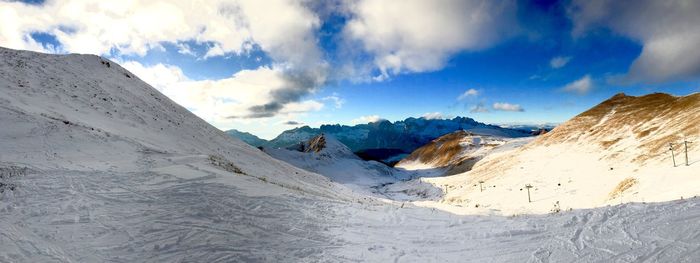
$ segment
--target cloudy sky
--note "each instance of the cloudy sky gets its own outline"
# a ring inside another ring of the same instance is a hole
[[[220,129],[237,128],[269,139],[284,130],[303,125],[317,126],[326,123],[356,124],[380,119],[397,120],[412,116],[432,118],[467,116],[487,123],[530,123],[561,122],[619,92],[635,95],[658,92],[686,95],[700,90],[700,1],[612,0],[576,1],[406,0],[402,1],[342,0],[321,1],[303,0],[98,0],[0,1],[0,46],[53,53],[87,53],[101,55],[118,62],[163,93]]]

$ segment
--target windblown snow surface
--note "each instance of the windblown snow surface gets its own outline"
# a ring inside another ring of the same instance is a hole
[[[0,262],[342,262],[450,262],[643,261],[696,262],[700,257],[700,203],[695,198],[654,204],[633,203],[545,215],[460,215],[362,195],[319,175],[296,168],[226,135],[174,103],[115,63],[97,56],[79,55],[48,55],[0,48]]]

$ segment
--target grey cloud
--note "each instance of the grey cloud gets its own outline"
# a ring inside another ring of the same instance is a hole
[[[679,80],[697,79],[700,75],[700,51],[697,47],[700,39],[700,1],[692,1],[672,0],[664,1],[650,0],[628,1],[602,0],[574,0],[567,10],[574,23],[573,35],[581,36],[592,29],[599,27],[605,27],[642,43],[643,47],[641,54],[635,59],[626,75],[616,78],[614,82],[618,82],[622,84],[643,83],[656,83]]]
[[[270,96],[270,101],[264,104],[252,106],[248,108],[248,113],[243,115],[237,115],[229,116],[229,118],[243,118],[248,119],[273,117],[282,111],[287,104],[300,101],[304,97],[315,91],[325,84],[326,80],[326,71],[325,67],[319,67],[315,69],[304,71],[289,71],[280,73],[284,82],[284,86],[278,89],[271,91]],[[289,113],[296,113],[294,112],[286,112]]]
[[[246,114],[248,115],[243,115],[242,118],[261,118],[272,117],[283,108],[283,104],[276,102],[272,102],[270,103],[265,103],[267,104],[253,106],[248,109],[250,113]]]
[[[408,72],[426,72],[442,69],[452,55],[465,50],[480,50],[491,46],[509,37],[516,35],[520,30],[517,21],[517,3],[512,1],[462,0],[432,1],[367,1],[362,0],[351,2],[347,11],[351,15],[342,33],[351,49],[361,48],[365,53],[362,57],[369,57],[373,68],[362,67],[348,71],[354,73],[370,73],[375,75],[373,80],[382,81],[393,75]]]

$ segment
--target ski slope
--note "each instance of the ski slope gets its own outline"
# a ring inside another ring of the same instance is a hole
[[[700,218],[700,202],[696,199],[657,204],[630,204],[590,210],[581,210],[553,215],[522,215],[514,217],[488,216],[462,216],[420,207],[346,202],[296,194],[280,194],[256,180],[237,178],[235,186],[206,176],[210,173],[199,171],[205,178],[182,179],[198,171],[194,169],[182,171],[183,175],[165,173],[143,174],[48,172],[26,174],[18,183],[25,189],[3,196],[0,217],[0,262],[84,262],[107,261],[132,262],[192,261],[205,262],[250,261],[274,262],[278,261],[387,262],[504,262],[521,261],[534,262],[553,261],[560,262],[623,261],[695,262],[700,255],[700,230],[695,226]],[[209,170],[206,163],[191,165]],[[245,189],[263,190],[251,193]]]
[[[695,262],[700,256],[700,203],[696,198],[653,204],[628,204],[547,215],[487,216],[457,214],[360,194],[323,176],[294,167],[226,135],[177,105],[129,72],[109,60],[89,55],[50,55],[0,48],[0,202],[0,262],[393,262],[635,261]]]

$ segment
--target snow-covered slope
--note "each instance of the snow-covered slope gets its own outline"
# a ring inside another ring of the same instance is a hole
[[[521,148],[489,155],[475,165],[472,171],[451,177],[427,179],[431,185],[441,187],[445,195],[440,198],[443,203],[464,207],[462,213],[492,210],[504,213],[547,212],[551,210],[575,208],[586,208],[630,202],[656,202],[692,197],[700,194],[700,179],[697,166],[700,159],[700,129],[693,120],[700,118],[700,93],[678,98],[661,93],[637,97],[619,94],[574,118]],[[669,143],[674,143],[677,167],[673,166]],[[688,145],[689,166],[685,166],[685,149],[684,140],[691,141]],[[532,204],[527,202],[527,184],[531,185]],[[484,181],[487,187],[482,193],[478,181]]]
[[[440,137],[417,149],[408,156],[400,161],[395,167],[410,170],[439,169],[444,170],[444,175],[451,175],[468,171],[479,161],[486,155],[496,148],[510,147],[513,145],[523,145],[535,138],[529,137],[515,139],[495,136],[481,135],[461,130]]]
[[[283,244],[309,245],[310,239],[323,238],[323,231],[298,233],[286,230],[289,224],[279,218],[296,218],[298,229],[323,229],[324,206],[330,205],[326,199],[338,201],[352,198],[350,191],[319,175],[310,173],[270,157],[257,149],[230,137],[176,104],[115,63],[93,55],[51,55],[0,48],[0,230],[0,262],[205,261],[253,260],[258,261],[288,258],[295,247]],[[278,247],[274,252],[259,253],[261,248]],[[280,237],[272,229],[284,232],[286,236]],[[238,251],[229,251],[229,247],[239,247]]]
[[[394,169],[376,161],[366,161],[359,158],[347,147],[330,135],[320,134],[303,143],[287,148],[264,148],[264,151],[275,158],[289,163],[300,168],[326,176],[333,181],[346,185],[359,192],[369,193],[372,187],[395,182],[400,179],[406,179],[410,177],[411,173]]]
[[[241,168],[242,172],[251,176],[262,177],[281,184],[331,194],[327,189],[328,183],[311,179],[307,181],[287,174],[293,167],[273,159],[256,149],[238,140],[233,139],[170,100],[117,64],[97,56],[87,55],[50,55],[28,52],[20,52],[2,48],[0,54],[0,115],[4,123],[1,136],[3,151],[0,162],[7,163],[16,163],[44,170],[55,169],[80,171],[111,170],[122,172],[141,171],[146,167],[160,166],[158,162],[149,164],[148,159],[169,159],[184,155],[204,159],[215,156]]]

